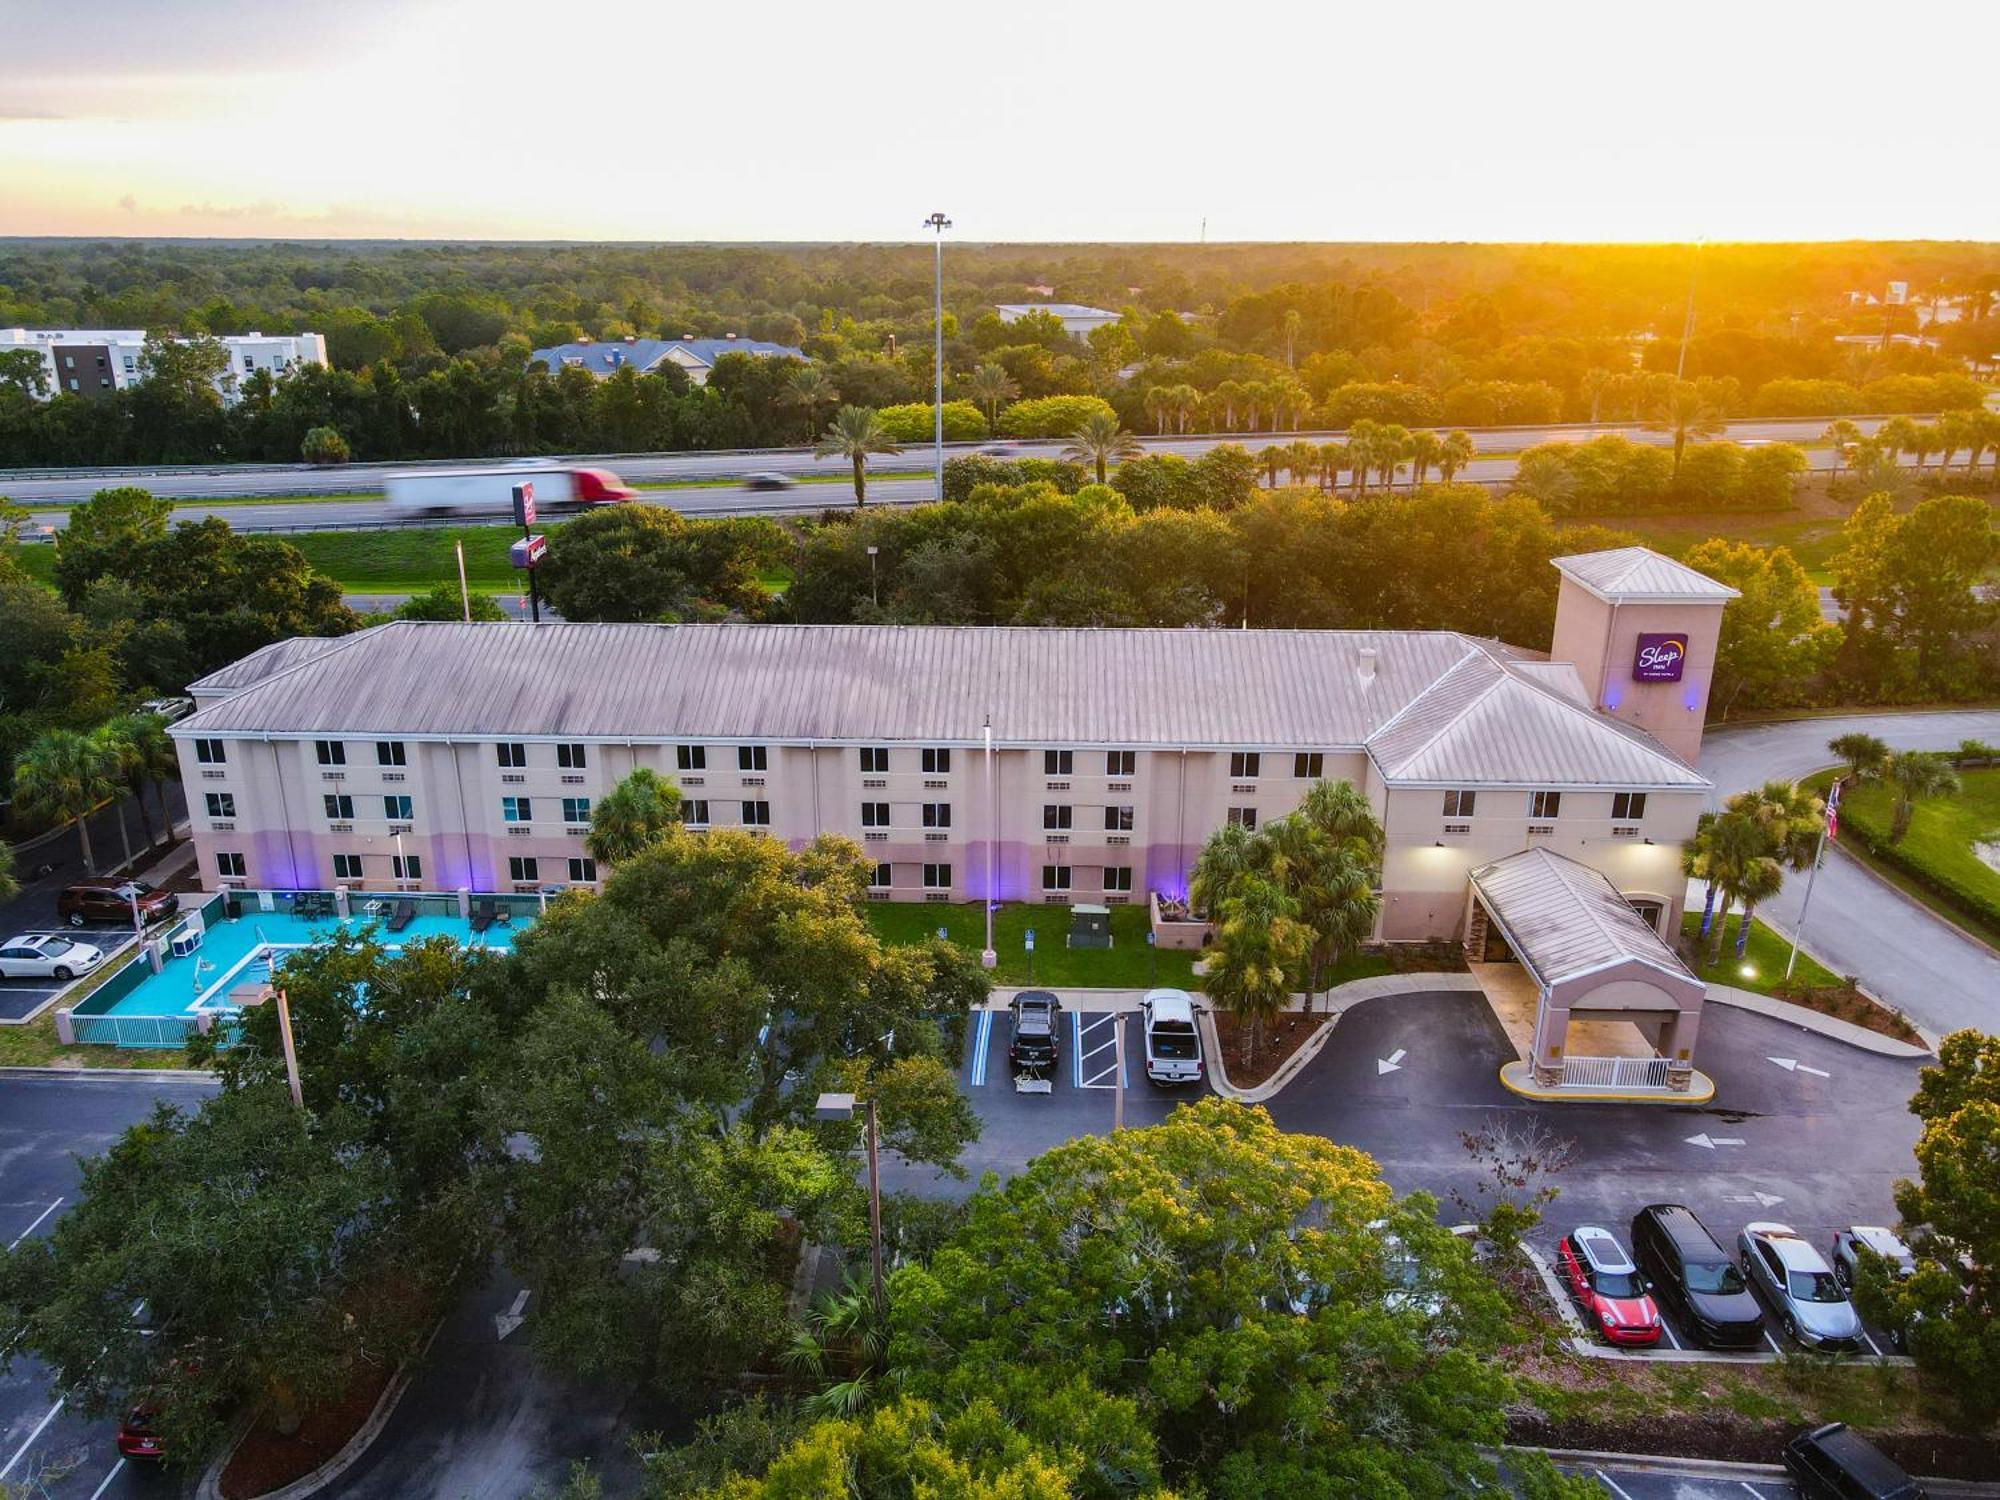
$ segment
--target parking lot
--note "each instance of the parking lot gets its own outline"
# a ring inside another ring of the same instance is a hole
[[[0,1085],[0,1244],[12,1245],[51,1232],[73,1200],[78,1178],[74,1156],[103,1152],[128,1125],[148,1116],[158,1098],[192,1108],[212,1087],[199,1082],[151,1079],[12,1078]],[[123,1462],[114,1448],[117,1417],[87,1418],[49,1387],[49,1372],[35,1360],[17,1357],[0,1381],[0,1484],[15,1487],[7,1493],[93,1500],[124,1496],[161,1496],[179,1493],[177,1478]]]
[[[0,977],[0,1022],[23,1022],[33,1017],[73,982],[41,977]],[[103,966],[111,966],[119,962],[119,952],[131,936],[129,925],[88,924],[80,929],[67,926],[14,929],[0,932],[0,942],[15,936],[60,935],[101,949],[106,954]]]

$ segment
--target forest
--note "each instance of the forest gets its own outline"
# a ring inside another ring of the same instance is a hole
[[[760,447],[809,441],[835,405],[889,409],[930,398],[931,260],[927,245],[623,245],[0,240],[0,327],[137,327],[198,342],[157,349],[154,378],[114,397],[42,399],[26,363],[0,359],[0,466],[256,460],[269,462]],[[1007,432],[1011,404],[1059,396],[1100,396],[1132,431],[1270,431],[1344,427],[1361,418],[1418,428],[1651,419],[1678,380],[1706,383],[1721,417],[1936,412],[1979,405],[1984,389],[1966,370],[1991,367],[2000,246],[1874,243],[1835,245],[1593,246],[1361,245],[946,246],[945,351],[954,433]],[[725,356],[704,388],[677,372],[611,378],[530,366],[530,351],[574,339],[732,334],[798,346],[805,362]],[[228,407],[207,386],[216,351],[199,337],[252,331],[325,333],[332,365],[274,379],[258,371]],[[1101,306],[1122,316],[1079,342],[1047,316],[1002,323],[995,304],[1054,300]]]

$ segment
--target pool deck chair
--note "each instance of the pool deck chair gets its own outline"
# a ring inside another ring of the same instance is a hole
[[[471,915],[470,926],[472,933],[482,933],[494,922],[496,914],[495,904],[490,900],[483,900],[475,904]]]
[[[390,933],[398,933],[408,926],[417,913],[413,900],[403,899],[397,902],[392,915],[387,925]]]

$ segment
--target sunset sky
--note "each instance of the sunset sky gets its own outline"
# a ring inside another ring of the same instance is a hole
[[[2000,238],[2000,196],[1979,180],[2000,139],[1983,73],[2000,33],[2000,5],[1822,4],[1273,4],[865,4],[469,0],[0,0],[0,234],[866,240],[916,239],[923,214],[942,207],[968,240],[1194,240],[1205,220],[1211,240]]]

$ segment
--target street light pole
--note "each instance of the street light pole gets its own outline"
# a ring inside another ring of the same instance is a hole
[[[286,991],[282,987],[277,990],[276,997],[277,1010],[290,1092],[295,1107],[303,1109],[302,1088]]]
[[[1842,782],[1837,778],[1830,786],[1828,803],[1823,811],[1814,859],[1810,869],[1784,977],[1788,980],[1792,977],[1804,931],[1817,874],[1821,863],[1829,826],[1837,813]]]
[[[871,578],[871,601],[875,607],[879,609],[879,595],[878,560],[879,546],[870,544],[865,550],[870,560]]]
[[[1677,382],[1684,378],[1686,352],[1694,324],[1696,281],[1702,241],[1697,239],[1691,261],[1689,289],[1675,377]]]
[[[941,212],[933,212],[923,223],[935,231],[934,324],[934,359],[935,375],[934,410],[935,498],[941,501],[944,497],[943,480],[943,416],[942,291],[942,233],[952,226],[952,221]]]
[[[985,943],[981,960],[984,968],[991,970],[997,968],[997,952],[994,941],[994,909],[996,902],[995,870],[996,860],[995,846],[998,838],[997,811],[997,791],[995,778],[993,734],[990,711],[986,716],[983,732],[984,740],[984,755],[988,801],[988,838],[986,842]]]
[[[886,1328],[886,1298],[883,1275],[883,1246],[881,1225],[878,1122],[875,1101],[871,1098],[866,1105],[866,1151],[868,1168],[873,1300],[878,1320]],[[848,1093],[822,1093],[817,1097],[814,1114],[816,1119],[824,1121],[850,1121],[854,1116],[857,1104],[856,1096]]]

